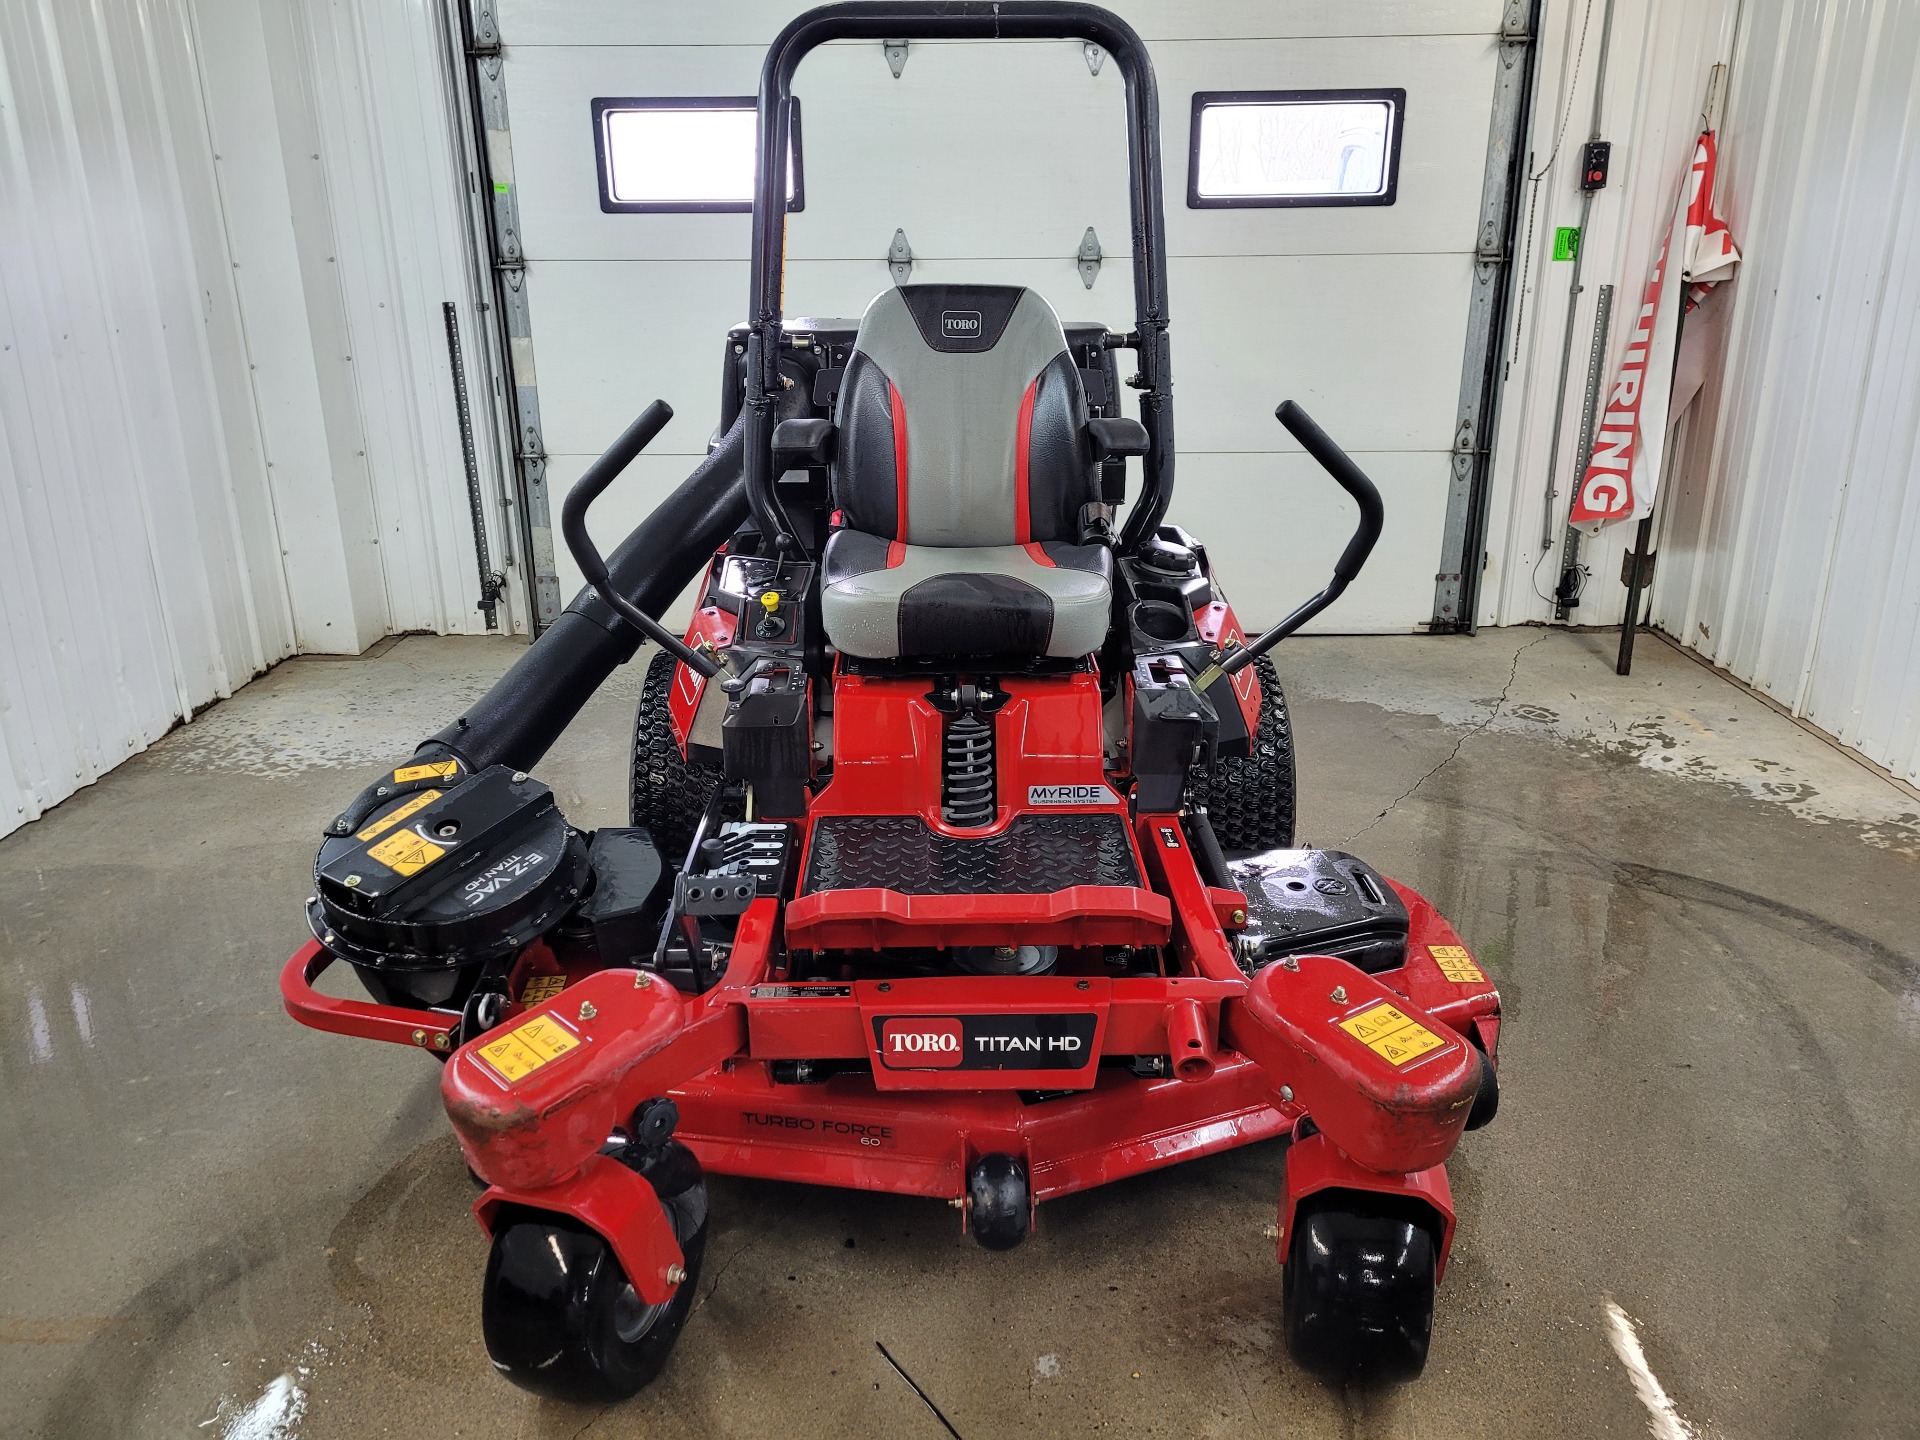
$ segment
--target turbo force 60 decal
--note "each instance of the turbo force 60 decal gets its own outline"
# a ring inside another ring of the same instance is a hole
[[[888,1070],[1078,1070],[1093,1062],[1097,1017],[1089,1012],[1033,1015],[873,1017],[873,1025],[878,1060]]]

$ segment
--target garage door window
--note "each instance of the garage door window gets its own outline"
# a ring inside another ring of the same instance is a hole
[[[1196,93],[1193,100],[1188,202],[1192,208],[1390,205],[1395,201],[1404,89]]]
[[[607,213],[667,213],[750,212],[752,205],[757,129],[754,97],[674,98],[596,98],[592,104],[601,207]],[[802,209],[799,108],[795,101],[791,115],[788,172],[789,211]]]

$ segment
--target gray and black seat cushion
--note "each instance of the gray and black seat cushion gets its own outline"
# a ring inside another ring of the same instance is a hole
[[[862,320],[837,401],[838,453],[832,476],[841,525],[828,540],[823,559],[822,617],[829,640],[845,654],[865,658],[932,656],[1081,656],[1099,648],[1108,629],[1112,561],[1106,546],[1076,544],[1082,506],[1097,498],[1081,383],[1056,315],[1039,295],[1019,287],[924,285],[889,289],[871,304]]]

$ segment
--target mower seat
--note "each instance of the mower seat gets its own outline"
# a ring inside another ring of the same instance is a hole
[[[1018,286],[920,285],[889,289],[869,304],[838,391],[832,478],[841,525],[830,536],[823,556],[822,621],[832,645],[847,655],[876,659],[931,656],[1078,657],[1100,648],[1108,630],[1111,596],[1111,554],[1104,543],[1080,543],[1083,506],[1099,499],[1080,377],[1056,314],[1040,295]]]

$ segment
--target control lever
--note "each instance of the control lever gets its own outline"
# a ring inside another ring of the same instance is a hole
[[[567,546],[590,586],[620,617],[703,677],[712,678],[720,670],[713,660],[692,649],[613,587],[605,561],[586,530],[585,519],[588,508],[672,418],[673,412],[664,401],[655,400],[599,458],[593,462],[568,493],[562,508],[562,530]]]
[[[1194,690],[1207,691],[1216,680],[1244,668],[1332,604],[1364,566],[1382,531],[1385,507],[1377,488],[1353,461],[1299,406],[1289,399],[1276,408],[1276,419],[1300,442],[1303,447],[1355,501],[1360,511],[1359,523],[1335,566],[1328,586],[1258,638],[1213,663],[1193,681]]]

